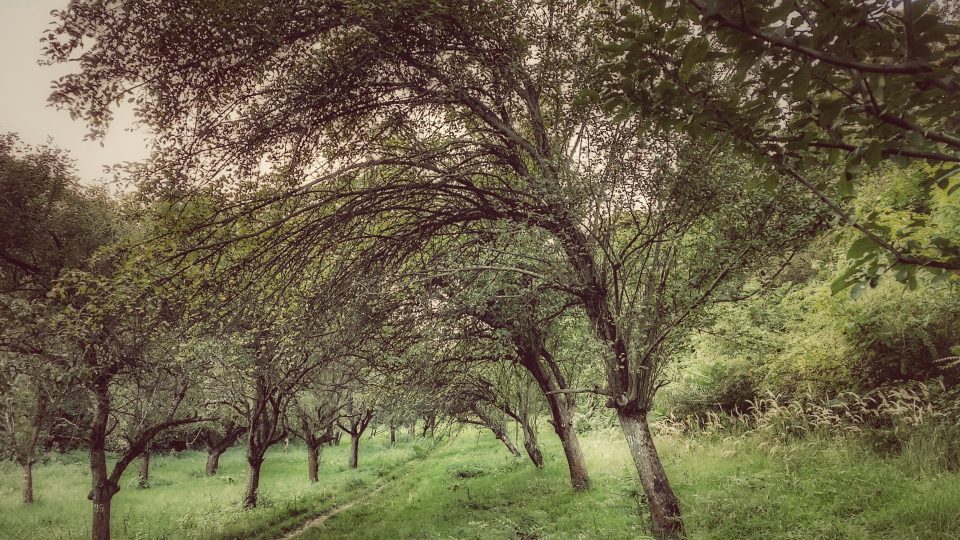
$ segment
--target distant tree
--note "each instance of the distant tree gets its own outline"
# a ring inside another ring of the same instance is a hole
[[[311,483],[317,482],[321,446],[333,443],[337,424],[344,412],[345,403],[341,394],[345,389],[342,380],[332,366],[328,366],[325,370],[315,377],[313,381],[298,393],[292,407],[292,417],[289,421],[290,430],[306,444],[308,457],[308,476]]]
[[[205,474],[209,476],[217,474],[219,467],[219,458],[246,433],[246,426],[237,423],[235,418],[229,413],[225,413],[224,416],[218,416],[218,420],[201,428],[199,438],[203,444],[208,454],[205,467]]]

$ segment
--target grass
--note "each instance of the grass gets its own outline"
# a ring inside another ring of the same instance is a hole
[[[366,492],[395,474],[402,465],[415,457],[418,449],[415,444],[402,443],[395,448],[389,448],[387,440],[379,436],[361,441],[360,469],[347,469],[349,441],[340,446],[323,449],[319,472],[320,482],[310,485],[307,476],[305,447],[292,443],[288,454],[280,446],[269,450],[262,470],[259,507],[252,510],[242,510],[239,506],[246,480],[246,462],[241,447],[232,448],[221,458],[219,475],[212,477],[203,476],[206,452],[190,451],[151,458],[151,486],[147,489],[136,488],[136,462],[129,468],[120,483],[122,489],[114,498],[112,506],[112,531],[115,538],[153,539],[176,538],[216,539],[221,538],[271,538],[336,505]],[[0,538],[87,539],[89,535],[91,503],[85,498],[91,485],[86,453],[79,452],[52,456],[50,460],[35,467],[34,477],[37,502],[29,507],[20,503],[20,476],[18,467],[8,462],[0,462]]]
[[[411,538],[622,539],[643,537],[648,531],[642,499],[625,444],[615,431],[585,435],[582,441],[594,488],[587,493],[571,492],[561,451],[552,434],[543,434],[546,469],[538,472],[526,461],[512,458],[492,436],[467,431],[423,458],[424,448],[407,443],[391,450],[383,439],[364,440],[359,471],[346,470],[348,445],[324,450],[319,484],[312,486],[306,481],[305,454],[301,446],[287,454],[275,449],[265,462],[262,489],[265,506],[252,511],[238,510],[245,472],[241,449],[235,448],[223,457],[221,477],[202,477],[203,454],[191,452],[154,459],[154,485],[145,491],[134,488],[132,473],[114,503],[114,533],[116,538],[268,538],[371,490],[388,478],[394,481],[373,497],[328,519],[323,527],[309,530],[302,538]],[[853,439],[809,437],[789,443],[774,443],[758,434],[739,436],[664,437],[659,442],[668,472],[680,497],[690,538],[886,538],[909,539],[960,538],[960,474],[932,467],[917,467],[918,453],[883,457]],[[85,497],[88,479],[82,455],[70,455],[36,467],[38,503],[30,509],[19,504],[18,471],[7,463],[0,467],[0,536],[39,538],[86,538],[90,506]]]

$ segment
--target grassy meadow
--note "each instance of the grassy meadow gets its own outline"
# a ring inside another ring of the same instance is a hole
[[[233,447],[221,457],[218,476],[204,476],[205,451],[188,451],[151,457],[150,488],[137,488],[137,464],[127,468],[112,506],[112,532],[114,538],[161,539],[273,538],[286,528],[296,527],[303,521],[340,503],[362,495],[390,478],[398,468],[422,452],[423,443],[402,444],[390,449],[388,439],[379,436],[375,439],[365,439],[361,442],[360,469],[348,469],[349,439],[339,446],[324,448],[321,457],[318,484],[310,485],[307,475],[305,447],[292,441],[287,453],[281,444],[269,450],[262,470],[259,507],[248,511],[240,508],[246,477],[247,466],[242,447]],[[59,540],[90,538],[91,503],[86,497],[91,485],[86,453],[77,452],[64,455],[52,455],[47,462],[35,465],[34,475],[36,502],[29,507],[20,503],[20,469],[10,462],[0,462],[0,538]]]
[[[426,443],[403,440],[392,449],[383,435],[362,441],[360,470],[346,469],[348,444],[323,450],[319,483],[311,486],[306,479],[304,447],[292,444],[289,453],[273,448],[264,465],[260,508],[245,511],[238,508],[246,469],[241,447],[233,448],[222,458],[220,476],[203,477],[204,453],[192,452],[154,457],[149,489],[137,489],[132,468],[114,502],[114,537],[144,539],[177,538],[275,538],[339,504],[356,499],[389,481],[385,489],[300,535],[305,539],[341,538],[592,539],[642,538],[649,532],[642,497],[625,445],[616,432],[595,432],[581,438],[594,488],[578,495],[570,491],[561,449],[550,433],[542,434],[546,469],[535,470],[526,459],[514,459],[491,435],[467,430],[431,450]],[[854,439],[808,437],[789,443],[774,443],[756,434],[743,435],[669,436],[660,438],[661,453],[682,503],[690,538],[858,538],[935,539],[960,538],[960,473],[930,468],[920,449],[882,457]],[[85,499],[89,479],[83,453],[54,457],[35,469],[38,502],[30,508],[19,504],[19,471],[7,462],[0,469],[0,538],[86,538],[91,504]]]

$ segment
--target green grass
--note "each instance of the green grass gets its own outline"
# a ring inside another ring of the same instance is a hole
[[[659,443],[669,473],[680,496],[690,537],[720,539],[749,538],[912,538],[960,538],[960,476],[956,472],[914,477],[902,458],[882,458],[853,443],[814,439],[774,447],[753,436],[741,438],[665,438]],[[593,484],[591,492],[576,494],[570,490],[560,446],[544,433],[547,468],[540,473],[523,461],[512,460],[498,443],[487,437],[463,436],[431,456],[431,462],[417,465],[416,473],[402,477],[366,503],[337,515],[303,538],[477,538],[555,538],[622,539],[642,537],[649,531],[634,470],[624,443],[615,432],[582,438]]]
[[[568,538],[611,539],[643,537],[648,530],[635,472],[622,440],[616,432],[588,434],[582,441],[594,488],[585,494],[571,492],[561,450],[551,433],[542,434],[547,469],[537,472],[525,459],[514,460],[493,437],[468,430],[423,458],[424,448],[405,443],[391,450],[381,438],[363,441],[360,471],[346,470],[348,445],[324,450],[319,484],[312,486],[306,481],[305,452],[298,445],[287,454],[275,449],[265,462],[262,489],[265,506],[248,512],[238,508],[244,477],[243,452],[237,447],[223,457],[220,477],[202,477],[203,454],[193,452],[154,458],[153,487],[141,491],[133,486],[133,474],[126,478],[113,506],[115,538],[269,538],[343,502],[360,497],[391,478],[393,482],[371,498],[330,518],[323,527],[309,530],[302,538],[476,538]],[[681,501],[691,538],[885,538],[908,539],[960,538],[960,473],[916,466],[919,455],[879,456],[853,440],[826,440],[813,437],[796,442],[775,444],[754,435],[740,437],[662,438],[659,443],[667,468]],[[0,537],[51,538],[86,538],[89,518],[85,456],[73,454],[36,467],[38,504],[28,509],[19,503],[18,470],[9,464],[0,465]]]
[[[375,440],[365,439],[361,442],[360,467],[357,471],[347,468],[349,444],[323,449],[319,470],[320,482],[310,485],[307,476],[305,447],[291,443],[290,453],[284,453],[282,446],[269,450],[262,470],[259,508],[243,511],[239,506],[245,484],[247,466],[241,447],[232,448],[221,458],[219,475],[204,477],[205,452],[190,451],[174,454],[154,456],[151,460],[151,488],[136,488],[136,462],[129,468],[121,482],[121,490],[114,498],[112,508],[112,529],[114,538],[158,539],[167,538],[236,538],[273,537],[280,531],[291,528],[339,503],[361,495],[394,475],[400,466],[417,455],[417,445],[402,443],[395,448],[389,448],[386,439],[378,435]],[[20,504],[20,476],[18,467],[8,462],[0,462],[0,538],[84,539],[89,537],[91,503],[85,498],[91,485],[86,453],[79,452],[52,456],[48,462],[36,465],[34,472],[36,503],[28,507]]]

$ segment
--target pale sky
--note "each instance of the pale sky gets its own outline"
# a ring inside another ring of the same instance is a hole
[[[0,132],[17,132],[23,142],[30,144],[42,144],[51,136],[55,145],[65,148],[76,162],[77,171],[82,183],[93,184],[103,177],[103,167],[126,161],[137,161],[147,157],[146,138],[143,132],[130,132],[134,115],[128,108],[116,111],[114,122],[102,143],[82,140],[88,129],[83,122],[71,120],[69,113],[55,109],[47,104],[51,81],[70,70],[65,66],[50,67],[38,65],[42,47],[39,41],[52,20],[50,10],[63,8],[69,0],[0,0],[0,73],[4,74],[0,82]]]

